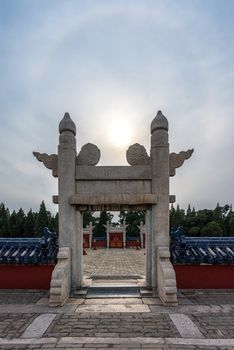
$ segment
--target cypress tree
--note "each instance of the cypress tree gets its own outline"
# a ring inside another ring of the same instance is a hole
[[[32,209],[31,208],[29,212],[28,212],[25,220],[24,229],[25,236],[32,237],[34,234],[34,229],[36,224],[35,215],[32,211]]]
[[[39,212],[37,216],[35,230],[35,234],[36,236],[40,236],[44,233],[43,232],[44,227],[49,227],[50,225],[50,216],[46,209],[46,207],[44,201],[42,201],[40,207]]]
[[[8,234],[9,230],[9,218],[10,216],[9,209],[4,207],[6,206],[2,203],[0,205],[0,236],[6,236]]]

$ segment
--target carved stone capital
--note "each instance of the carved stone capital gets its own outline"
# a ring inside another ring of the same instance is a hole
[[[176,170],[174,169],[181,167],[186,159],[189,159],[194,151],[194,149],[190,149],[192,150],[182,151],[178,154],[174,153],[170,153],[169,157],[170,171],[170,176],[174,176],[176,172]]]
[[[151,146],[152,148],[157,147],[167,147],[168,145],[168,134],[166,130],[163,130],[159,129],[161,130],[156,130],[151,137]]]
[[[43,163],[45,167],[52,170],[52,173],[54,177],[57,177],[58,175],[58,156],[57,154],[53,154],[49,155],[45,153],[33,152],[33,154],[37,159],[39,161]]]

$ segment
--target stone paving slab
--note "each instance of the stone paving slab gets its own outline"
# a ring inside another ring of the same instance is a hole
[[[111,313],[115,312],[120,313],[127,313],[132,312],[130,313],[146,312],[150,312],[150,308],[146,305],[140,304],[133,304],[127,303],[129,304],[110,304],[106,305],[102,304],[80,305],[76,310],[77,313]]]
[[[85,276],[92,277],[98,276],[99,279],[102,275],[106,278],[109,276],[119,276],[121,277],[126,276],[129,278],[130,276],[136,278],[145,275],[145,261],[146,261],[144,249],[140,250],[130,249],[99,249],[97,250],[87,249],[87,255],[83,255],[84,267],[83,272]]]
[[[15,339],[9,340],[0,338],[0,349],[9,349],[13,350],[22,349],[63,349],[65,350],[77,348],[94,349],[129,349],[157,349],[168,350],[172,349],[201,350],[233,350],[234,346],[234,341],[229,339],[220,340],[218,339],[211,340],[203,339],[193,339],[171,338],[146,338],[138,337],[125,339],[123,338],[113,338],[109,337],[105,338],[94,337],[63,337],[58,339],[54,338],[26,339]]]
[[[94,304],[103,305],[107,305],[112,304],[116,305],[127,304],[143,304],[143,302],[141,298],[103,298],[104,299],[98,298],[100,299],[85,299],[84,302],[85,305],[96,305]]]
[[[25,330],[33,321],[37,316],[37,314],[30,313],[21,315],[22,314],[9,313],[11,314],[6,313],[8,314],[0,314],[0,333],[1,337],[12,338],[19,337]]]
[[[55,321],[50,326],[45,334],[47,337],[68,337],[66,336],[77,337],[81,336],[90,337],[140,337],[166,337],[173,336],[180,337],[179,333],[170,318],[168,314],[153,314],[148,312],[142,313],[120,313],[96,313],[70,314],[72,315],[64,314],[58,315]],[[147,305],[136,305],[136,307],[143,306],[147,307]]]
[[[214,315],[210,314],[197,314],[191,315],[191,317],[192,321],[196,324],[202,333],[208,338],[234,338],[234,312],[227,314],[218,313]]]

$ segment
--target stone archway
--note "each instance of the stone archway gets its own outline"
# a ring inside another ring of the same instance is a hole
[[[169,154],[168,131],[168,122],[164,115],[159,111],[151,124],[151,148],[149,156],[143,146],[136,143],[128,148],[126,155],[129,166],[96,166],[100,158],[100,151],[97,146],[89,143],[83,146],[77,156],[76,149],[76,127],[67,112],[59,125],[59,137],[58,154],[49,155],[44,153],[33,152],[36,158],[44,163],[47,168],[52,169],[53,176],[58,177],[58,196],[53,196],[53,202],[59,204],[59,245],[58,262],[53,272],[50,293],[50,305],[63,305],[71,291],[81,288],[83,275],[82,268],[83,236],[82,213],[85,210],[99,211],[104,210],[112,211],[127,210],[146,210],[146,227],[148,235],[146,246],[147,253],[146,264],[146,284],[156,291],[165,305],[177,305],[177,293],[175,273],[170,261],[169,242],[169,202],[174,202],[174,196],[169,196],[169,177],[175,175],[175,169],[181,166],[192,154],[193,150]]]

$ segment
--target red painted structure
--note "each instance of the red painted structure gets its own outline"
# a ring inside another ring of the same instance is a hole
[[[123,248],[123,232],[109,232],[109,248]]]
[[[234,289],[234,265],[184,265],[174,265],[176,276],[177,284],[177,288],[182,289]]]
[[[141,247],[141,244],[139,239],[135,239],[133,240],[126,240],[126,248],[134,248]]]
[[[106,248],[107,244],[106,240],[103,239],[103,240],[93,238],[92,244],[92,248]]]
[[[234,289],[234,265],[174,265],[176,276],[178,289]],[[55,265],[0,265],[0,289],[49,289],[50,285],[51,275]]]
[[[84,232],[83,237],[83,248],[90,248],[89,239],[89,234],[85,234]]]
[[[0,289],[49,289],[50,287],[51,276],[55,265],[0,265]]]

